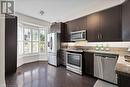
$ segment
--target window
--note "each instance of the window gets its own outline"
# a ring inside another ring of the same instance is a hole
[[[23,54],[23,29],[22,25],[19,24],[18,29],[17,38],[18,36],[18,47],[17,45],[18,50],[18,54],[21,55]]]
[[[25,24],[21,25],[23,24],[18,24],[18,35],[17,33],[18,37],[18,55],[23,55],[32,54],[45,53],[45,42],[46,32],[42,27],[42,29],[38,27],[23,25]]]
[[[32,32],[32,52],[34,53],[38,53],[39,49],[38,45],[39,47],[39,30],[33,29]]]
[[[32,32],[33,41],[39,41],[39,36],[38,38],[39,34],[39,30],[33,29]]]
[[[31,29],[25,28],[24,29],[24,34],[23,32],[24,38],[24,49],[23,47],[24,51],[23,49],[24,53],[24,54],[28,54],[31,53]]]
[[[39,49],[41,53],[44,52],[45,52],[45,32],[46,31],[42,30],[40,32],[40,38]]]

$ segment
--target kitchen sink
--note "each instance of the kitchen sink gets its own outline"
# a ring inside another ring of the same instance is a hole
[[[125,61],[128,62],[130,62],[130,56],[126,55],[125,57]]]

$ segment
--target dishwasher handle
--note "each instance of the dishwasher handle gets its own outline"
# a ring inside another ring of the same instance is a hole
[[[96,53],[95,56],[99,56],[105,58],[117,58],[117,55],[111,54],[106,54]]]

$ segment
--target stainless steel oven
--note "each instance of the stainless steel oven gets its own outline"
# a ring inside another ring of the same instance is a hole
[[[71,38],[71,41],[77,41],[82,40],[86,40],[86,30],[81,30],[83,31],[79,31],[71,32],[71,36],[70,34]]]
[[[67,64],[67,69],[76,73],[82,75],[82,53],[78,52],[67,52],[66,56],[67,58],[67,62],[66,60]]]

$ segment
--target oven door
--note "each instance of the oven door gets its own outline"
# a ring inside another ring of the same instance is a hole
[[[67,52],[67,66],[78,69],[80,69],[81,71],[82,67],[82,54],[78,53],[73,53]]]

